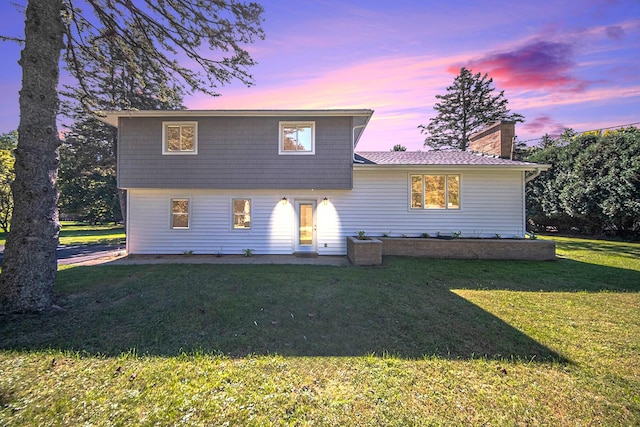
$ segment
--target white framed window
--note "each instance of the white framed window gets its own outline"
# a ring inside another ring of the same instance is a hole
[[[315,121],[301,122],[295,122],[279,122],[279,154],[284,155],[292,154],[295,155],[304,155],[315,154]]]
[[[251,229],[251,199],[245,198],[232,198],[232,229]]]
[[[186,198],[175,198],[170,200],[171,208],[170,229],[190,229],[190,199]]]
[[[163,142],[163,155],[171,155],[197,154],[198,142],[198,131],[197,122],[163,122],[163,130],[162,134]]]
[[[431,175],[410,175],[410,209],[460,209],[460,175],[438,174]]]

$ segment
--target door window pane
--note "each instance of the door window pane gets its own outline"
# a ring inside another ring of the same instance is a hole
[[[313,204],[299,204],[299,245],[311,245],[313,242]]]

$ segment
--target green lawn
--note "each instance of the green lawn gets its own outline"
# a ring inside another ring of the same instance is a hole
[[[0,317],[0,425],[441,425],[640,425],[640,244],[557,238],[560,260],[553,262],[461,261],[388,258],[380,268],[261,265],[169,265],[73,267],[60,271],[56,292],[63,311],[41,315]]]
[[[105,224],[107,225],[91,225],[82,223],[68,222],[62,222],[62,228],[60,232],[60,245],[104,244],[125,244],[125,238],[124,227],[121,225]],[[6,233],[2,232],[0,235],[0,245],[4,247],[6,239]]]

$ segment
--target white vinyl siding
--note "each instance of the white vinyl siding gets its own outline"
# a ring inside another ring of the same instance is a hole
[[[188,230],[180,230],[180,234],[160,231],[168,228],[169,216],[161,214],[169,199],[174,198],[175,190],[163,190],[131,189],[129,193],[127,236],[128,253],[145,254],[181,254],[188,250],[196,254],[242,254],[245,248],[251,248],[254,254],[292,254],[293,212],[289,205],[285,206],[281,204],[282,192],[268,194],[263,191],[244,196],[235,191],[181,190],[177,193],[188,195],[190,202],[190,226]],[[251,228],[240,233],[230,225],[232,199],[251,199]]]
[[[404,234],[408,236],[419,236],[423,233],[449,235],[462,231],[462,237],[494,237],[497,233],[504,237],[524,237],[525,228],[524,219],[523,172],[515,170],[478,169],[474,170],[439,170],[435,169],[408,171],[385,169],[363,168],[354,170],[354,187],[349,209],[340,209],[342,222],[352,227],[351,234],[358,230],[365,230],[367,234],[381,236],[385,233],[398,237]],[[411,209],[411,175],[426,175],[456,175],[460,177],[460,209]]]
[[[180,254],[190,250],[197,254],[242,254],[245,248],[251,248],[254,254],[291,254],[294,250],[295,223],[294,204],[295,200],[316,200],[317,250],[320,255],[346,255],[346,236],[355,235],[360,229],[372,236],[382,236],[385,232],[395,236],[419,236],[423,233],[448,235],[461,232],[463,237],[524,237],[525,227],[524,211],[523,172],[516,170],[499,171],[487,169],[452,171],[415,169],[410,171],[404,170],[354,168],[354,190],[306,191],[259,190],[238,192],[231,190],[185,190],[133,189],[129,190],[128,251],[134,254]],[[421,174],[460,175],[460,191],[463,196],[460,209],[450,210],[410,209],[411,192],[409,176]],[[179,233],[166,233],[170,221],[165,208],[171,198],[190,198],[190,228]],[[251,199],[251,228],[240,233],[229,226],[233,199]],[[282,203],[283,194],[287,197],[287,203]],[[328,203],[322,203],[325,196]]]

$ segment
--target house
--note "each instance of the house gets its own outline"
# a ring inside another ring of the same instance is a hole
[[[131,254],[242,254],[247,248],[256,254],[314,253],[320,255],[346,255],[346,237],[363,231],[372,236],[384,234],[418,236],[424,233],[449,235],[460,232],[463,237],[525,237],[525,181],[549,166],[509,160],[514,132],[514,123],[499,123],[472,137],[472,148],[485,153],[433,151],[417,152],[357,152],[356,147],[373,113],[367,109],[343,109],[339,110],[220,110],[198,111],[124,111],[105,113],[102,120],[118,128],[118,186],[127,190],[127,252]]]

